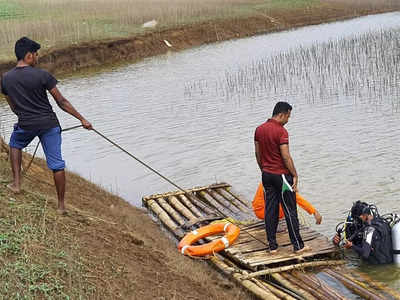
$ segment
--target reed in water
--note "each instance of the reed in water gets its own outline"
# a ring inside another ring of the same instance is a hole
[[[211,82],[205,80],[190,82],[185,85],[185,94],[187,98],[216,96],[230,100],[239,99],[257,99],[260,94],[262,98],[288,100],[296,104],[323,105],[343,104],[348,105],[360,105],[367,110],[388,112],[393,113],[400,112],[400,77],[400,57],[397,52],[400,47],[400,26],[399,29],[387,30],[372,32],[357,37],[340,39],[305,47],[295,48],[232,70],[226,70],[225,74],[215,81]]]

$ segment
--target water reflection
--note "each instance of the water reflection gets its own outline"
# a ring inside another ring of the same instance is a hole
[[[375,279],[379,281],[387,283],[388,285],[397,290],[399,290],[400,288],[400,280],[399,282],[400,274],[400,267],[395,265],[373,266],[365,264],[360,265],[360,271],[367,273],[370,277]]]

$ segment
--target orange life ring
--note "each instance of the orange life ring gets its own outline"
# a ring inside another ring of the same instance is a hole
[[[240,232],[240,228],[231,223],[221,222],[220,223],[216,223],[205,226],[198,229],[190,232],[182,239],[178,245],[179,251],[183,254],[193,256],[203,256],[214,253],[218,252],[228,247],[234,243],[238,237]],[[225,235],[223,237],[202,245],[193,246],[192,244],[205,237],[221,233],[225,232]]]

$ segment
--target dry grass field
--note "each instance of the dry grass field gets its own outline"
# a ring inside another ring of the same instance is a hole
[[[117,38],[140,34],[146,30],[141,26],[146,22],[153,20],[158,21],[157,30],[183,24],[189,24],[219,18],[229,18],[237,16],[251,14],[253,9],[266,1],[254,0],[125,0],[67,0],[0,0],[0,60],[9,59],[13,55],[10,46],[21,36],[26,35],[42,42],[47,47],[74,44],[84,41],[112,38]],[[267,5],[275,5],[279,1],[269,0]],[[296,2],[315,2],[315,0],[296,0]]]
[[[7,62],[14,59],[13,48],[14,42],[22,36],[28,36],[38,41],[43,45],[43,49],[66,47],[90,41],[106,40],[123,38],[142,35],[151,32],[159,32],[168,29],[208,22],[233,22],[238,28],[244,19],[252,18],[270,20],[276,16],[281,17],[290,24],[297,18],[307,19],[307,15],[314,20],[319,17],[323,21],[322,11],[327,8],[331,14],[336,10],[336,14],[343,17],[389,10],[400,9],[400,1],[394,0],[226,0],[81,0],[0,0],[0,62]],[[151,29],[143,28],[143,24],[153,20],[157,20],[157,26]],[[331,21],[330,17],[326,15],[327,21]]]
[[[146,32],[142,26],[145,22],[156,20],[158,24],[155,30],[160,30],[176,26],[185,25],[212,20],[223,19],[231,19],[261,14],[271,9],[284,8],[286,9],[320,4],[320,0],[183,0],[68,0],[0,0],[0,60],[6,60],[13,57],[12,46],[16,39],[25,35],[42,42],[46,48],[80,43],[84,41],[112,38],[120,38],[140,34]]]

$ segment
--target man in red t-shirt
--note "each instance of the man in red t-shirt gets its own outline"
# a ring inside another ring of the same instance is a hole
[[[274,108],[272,118],[258,127],[255,132],[255,150],[257,162],[262,172],[262,180],[265,192],[265,197],[269,200],[265,202],[265,214],[264,218],[266,227],[267,238],[269,243],[270,253],[276,253],[278,246],[276,239],[276,234],[279,217],[279,203],[283,208],[291,242],[296,253],[300,253],[312,249],[306,245],[305,247],[299,232],[299,223],[298,219],[295,194],[297,190],[298,176],[293,161],[289,152],[289,143],[288,132],[283,126],[288,122],[292,110],[292,106],[286,102],[278,102]]]

